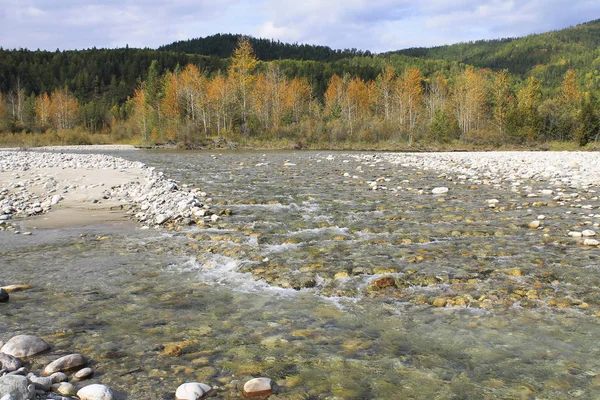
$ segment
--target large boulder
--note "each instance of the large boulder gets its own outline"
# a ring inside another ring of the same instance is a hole
[[[23,376],[17,375],[6,375],[0,378],[0,396],[11,396],[15,400],[29,400],[34,399],[35,395],[35,389],[33,385],[30,385],[27,378]]]
[[[45,367],[42,372],[42,375],[46,376],[51,375],[57,372],[70,371],[68,370],[78,369],[87,365],[87,361],[83,355],[77,353],[64,356],[52,362]]]
[[[26,358],[48,351],[51,347],[42,339],[32,335],[19,335],[11,338],[0,350],[0,352],[10,355],[17,358]]]

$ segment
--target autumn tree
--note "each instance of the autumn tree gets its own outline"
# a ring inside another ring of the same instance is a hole
[[[517,92],[517,107],[511,115],[511,127],[512,135],[520,141],[524,140],[531,141],[536,140],[540,135],[542,127],[542,122],[539,111],[539,108],[542,102],[542,89],[540,81],[532,75],[526,81],[526,85]]]
[[[182,100],[183,108],[186,119],[188,123],[195,127],[201,122],[205,136],[207,136],[209,131],[208,120],[208,115],[206,105],[206,79],[196,66],[191,64],[186,66],[182,73],[178,77],[178,84],[180,96]]]
[[[463,72],[458,75],[454,88],[453,94],[455,107],[457,118],[462,134],[463,139],[468,137],[471,132],[479,128],[487,106],[487,99],[486,82],[481,72],[477,71],[473,67],[468,67]]]
[[[37,119],[39,124],[43,127],[48,126],[50,122],[51,100],[47,93],[43,93],[37,97],[35,107]]]
[[[401,87],[401,96],[403,96],[403,100],[404,108],[407,114],[405,120],[407,123],[408,141],[410,146],[412,144],[414,131],[417,123],[418,116],[422,106],[423,93],[421,72],[415,68],[410,68],[404,72]]]
[[[75,127],[79,113],[79,106],[78,102],[70,91],[65,87],[63,88],[54,90],[50,97],[50,119],[55,129],[59,130],[70,129]]]
[[[335,73],[330,79],[327,89],[324,95],[324,100],[325,112],[330,118],[335,119],[339,118],[341,115],[342,100],[344,93],[344,81]]]
[[[209,112],[212,116],[211,119],[216,126],[216,132],[219,137],[222,137],[230,129],[232,117],[230,110],[233,96],[232,83],[231,79],[225,77],[220,73],[216,75],[208,82],[206,91],[207,93],[207,100]]]
[[[311,88],[309,83],[306,78],[294,78],[287,84],[286,97],[286,107],[290,109],[295,123],[299,123],[302,116],[308,112],[311,100]]]
[[[231,59],[231,64],[229,70],[229,76],[235,84],[235,88],[237,93],[237,100],[240,114],[242,129],[242,133],[248,134],[247,122],[249,113],[249,101],[252,88],[255,77],[253,73],[257,66],[258,60],[254,54],[252,46],[248,38],[240,38],[237,46]]]
[[[139,130],[142,141],[146,142],[148,140],[150,129],[150,125],[149,121],[152,110],[148,103],[147,98],[145,84],[142,83],[135,89],[133,98],[131,99],[133,111],[133,118]]]
[[[386,63],[383,68],[381,73],[377,77],[375,82],[377,91],[377,102],[378,106],[382,111],[384,120],[389,122],[392,112],[392,102],[395,84],[396,71],[394,67]]]
[[[492,112],[494,124],[497,128],[500,134],[504,135],[506,128],[506,123],[509,112],[514,103],[514,98],[510,86],[510,77],[508,73],[504,71],[499,71],[494,76],[492,86]]]
[[[563,82],[561,88],[561,98],[563,102],[567,105],[573,106],[577,106],[580,104],[582,97],[581,92],[577,85],[577,79],[575,70],[570,69],[564,74]]]

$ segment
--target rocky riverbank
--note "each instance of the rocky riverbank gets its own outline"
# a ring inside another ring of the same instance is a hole
[[[105,155],[2,151],[0,155],[0,225],[6,229],[11,225],[8,221],[20,218],[47,214],[56,209],[70,210],[59,217],[63,221],[73,221],[71,213],[78,211],[86,223],[86,214],[93,215],[89,211],[103,211],[112,213],[127,212],[145,227],[157,227],[172,224],[187,224],[209,222],[216,222],[219,218],[211,209],[211,200],[205,192],[174,181],[140,162],[131,162],[121,158]],[[100,219],[108,217],[108,215],[100,215]]]

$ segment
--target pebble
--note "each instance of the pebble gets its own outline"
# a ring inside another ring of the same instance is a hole
[[[529,223],[529,228],[531,229],[535,229],[539,228],[541,224],[539,220],[534,220]]]
[[[587,237],[591,237],[596,236],[596,232],[592,230],[583,230],[585,231],[581,232],[582,236]]]
[[[55,390],[62,395],[71,396],[75,395],[77,392],[75,386],[70,383],[66,382],[62,382],[55,385],[57,386],[52,390]]]
[[[272,380],[268,378],[263,377],[259,377],[250,380],[245,383],[243,387],[243,395],[248,398],[257,397],[261,397],[266,396],[272,393],[273,389],[272,384]]]
[[[437,187],[432,190],[433,195],[434,194],[443,194],[448,193],[449,189],[450,188],[444,187]]]
[[[61,372],[57,372],[50,375],[50,377],[55,385],[57,383],[65,382],[68,380],[68,376],[65,373]]]
[[[177,389],[175,395],[177,400],[196,400],[201,398],[213,389],[204,383],[192,382],[181,384]]]
[[[93,374],[93,369],[88,367],[86,368],[84,368],[78,371],[74,374],[74,377],[79,380],[83,380],[88,378],[92,376]]]
[[[599,241],[595,239],[591,239],[587,238],[589,239],[585,239],[583,244],[587,246],[596,246],[600,245],[600,241]]]
[[[113,400],[114,396],[112,390],[105,385],[97,384],[92,384],[82,388],[77,392],[77,396],[82,400]]]

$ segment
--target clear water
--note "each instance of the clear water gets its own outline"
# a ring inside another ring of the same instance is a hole
[[[52,344],[55,352],[78,351],[92,358],[96,373],[93,380],[109,385],[126,399],[172,398],[179,383],[199,380],[216,387],[215,398],[239,398],[241,384],[251,377],[268,376],[278,384],[272,399],[600,399],[599,250],[581,246],[565,233],[600,221],[591,211],[570,206],[580,204],[600,205],[593,191],[580,192],[580,201],[561,204],[549,197],[528,198],[526,194],[548,188],[544,181],[523,182],[516,192],[507,184],[460,184],[441,173],[388,164],[360,153],[277,152],[206,153],[202,152],[134,152],[117,154],[153,165],[175,179],[197,186],[212,195],[216,208],[234,213],[218,222],[173,232],[139,230],[133,223],[34,232],[30,238],[0,231],[0,284],[29,283],[33,289],[12,294],[10,304],[0,306],[0,340],[19,333],[39,334]],[[367,183],[381,177],[390,180],[382,184],[397,191],[372,191]],[[526,225],[540,214],[544,214],[543,229],[531,230]],[[450,193],[441,197],[429,194],[432,187],[450,186]],[[487,199],[499,199],[496,209],[488,208]],[[44,357],[34,362],[34,367],[46,361]],[[553,187],[572,194],[574,189]]]

